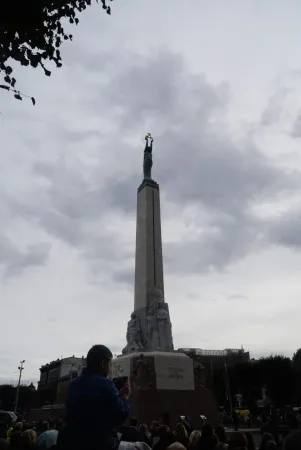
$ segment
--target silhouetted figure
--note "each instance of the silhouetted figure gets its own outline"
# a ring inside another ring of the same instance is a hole
[[[301,448],[301,429],[298,430],[293,432],[287,436],[284,442],[283,446],[283,450],[300,450]]]
[[[237,433],[233,433],[230,438],[229,443],[228,449],[231,450],[247,450],[247,440],[244,434],[245,433],[239,432],[235,432]]]
[[[122,442],[142,442],[142,437],[137,427],[138,422],[136,418],[132,418],[131,417],[129,427],[125,428],[122,434],[121,439]]]
[[[145,424],[141,424],[139,428],[139,430],[141,438],[141,442],[145,442],[147,445],[151,446],[151,442],[150,435],[148,431],[147,425]]]
[[[175,442],[175,437],[173,433],[169,431],[168,427],[164,425],[162,425],[157,429],[155,441],[152,446],[152,450],[164,450],[168,447]]]
[[[247,440],[247,446],[248,450],[256,450],[256,448],[252,434],[250,432],[246,432],[244,433]]]
[[[175,432],[174,432],[176,440],[176,442],[180,442],[185,448],[188,448],[189,442],[189,438],[187,430],[184,425],[183,423],[178,423],[175,428]]]
[[[202,433],[199,441],[198,450],[214,450],[216,446],[216,443],[217,439],[215,439],[213,429],[210,424],[207,424],[202,427]]]
[[[113,355],[109,349],[102,345],[95,345],[89,351],[87,357],[87,367],[83,370],[83,374],[72,381],[69,388],[66,406],[66,425],[60,432],[58,439],[58,448],[65,450],[96,450],[103,449],[107,450],[114,449],[118,445],[114,428],[123,424],[129,416],[129,405],[128,398],[130,394],[130,388],[127,382],[118,392],[112,380],[107,378],[109,374],[110,366]]]
[[[197,450],[199,443],[201,435],[201,431],[199,430],[194,430],[191,434],[189,439],[189,443],[188,448],[190,450]]]

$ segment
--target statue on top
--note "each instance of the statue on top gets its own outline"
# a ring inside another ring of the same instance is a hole
[[[153,163],[152,158],[152,150],[153,138],[150,133],[147,133],[146,137],[145,135],[146,144],[144,152],[144,160],[143,165],[144,179],[152,180],[151,174],[151,171]]]

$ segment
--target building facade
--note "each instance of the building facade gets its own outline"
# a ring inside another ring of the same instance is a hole
[[[40,394],[40,401],[42,405],[53,404],[57,402],[58,395],[58,391],[60,380],[69,379],[75,374],[76,376],[80,374],[83,368],[86,364],[86,360],[84,356],[80,358],[73,356],[66,358],[58,359],[40,367],[40,379],[38,383],[38,390]]]
[[[177,350],[186,354],[199,363],[204,367],[205,374],[206,386],[211,389],[214,389],[214,372],[218,370],[224,369],[226,370],[230,367],[232,367],[240,363],[250,363],[250,356],[249,352],[246,352],[243,348],[239,349],[210,350],[208,350],[197,348],[181,348]]]

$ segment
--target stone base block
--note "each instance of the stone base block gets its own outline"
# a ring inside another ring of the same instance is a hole
[[[150,424],[152,420],[158,420],[164,415],[168,415],[170,419],[170,424],[173,425],[184,415],[190,416],[195,428],[201,425],[200,415],[205,415],[214,426],[218,421],[218,409],[212,392],[198,384],[198,379],[193,360],[183,353],[173,352],[145,352],[143,353],[135,353],[119,357],[113,360],[111,377],[115,378],[127,376],[132,386],[132,408],[131,415],[138,418],[139,422]]]

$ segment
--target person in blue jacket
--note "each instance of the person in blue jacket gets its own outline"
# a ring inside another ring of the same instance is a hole
[[[110,450],[116,447],[114,436],[114,428],[123,424],[129,416],[129,405],[130,387],[128,382],[118,391],[111,379],[107,378],[109,374],[112,357],[111,351],[106,347],[102,345],[94,345],[89,351],[87,355],[87,366],[83,371],[82,375],[76,378],[70,385],[67,397],[66,410],[66,424],[58,436],[57,448],[61,449],[76,450]]]

